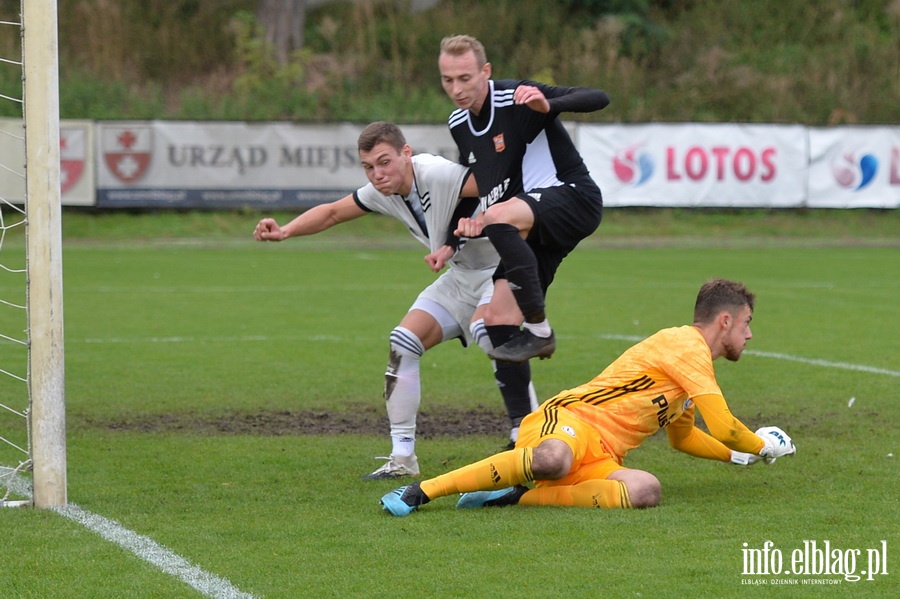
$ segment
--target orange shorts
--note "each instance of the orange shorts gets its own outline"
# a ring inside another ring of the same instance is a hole
[[[567,444],[573,453],[573,462],[569,474],[559,480],[535,480],[535,486],[567,486],[590,480],[606,479],[614,472],[624,468],[617,459],[605,450],[598,432],[592,427],[564,408],[552,406],[540,409],[527,415],[521,422],[516,447],[536,447],[544,440],[550,438],[557,439]]]

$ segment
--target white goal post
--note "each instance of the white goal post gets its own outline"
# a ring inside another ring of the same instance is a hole
[[[32,477],[31,501],[6,502],[10,505],[31,504],[39,508],[61,507],[67,505],[62,274],[59,108],[57,12],[57,0],[21,0],[24,140],[25,144],[25,226],[27,370],[26,376],[28,400],[26,424],[28,428],[28,455]]]
[[[64,506],[67,502],[64,373],[59,115],[57,0],[22,0],[25,140],[26,154],[26,241],[28,284],[27,292],[29,344],[28,374],[30,403],[31,453],[33,473],[33,501],[38,508]]]

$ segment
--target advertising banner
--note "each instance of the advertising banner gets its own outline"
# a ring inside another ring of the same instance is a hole
[[[578,145],[588,167],[602,189],[606,206],[713,207],[802,207],[806,197],[807,147],[805,128],[801,126],[752,125],[740,124],[649,124],[645,125],[581,125],[578,130]]]
[[[867,126],[812,128],[796,125],[704,124],[603,125],[566,123],[594,178],[599,182],[607,206],[750,208],[900,208],[900,126]],[[62,121],[60,125],[60,176],[62,205],[135,208],[263,208],[302,209],[340,198],[367,183],[355,145],[364,125],[345,123],[324,124],[140,121]],[[24,205],[25,146],[22,120],[0,118],[0,198],[11,204]],[[457,161],[459,154],[445,124],[427,125],[400,124],[414,153],[429,152]]]
[[[71,121],[67,120],[60,123],[60,169],[61,201],[63,206],[93,206],[95,202],[95,159],[93,137],[94,128],[92,121]]]
[[[23,205],[25,196],[25,148],[23,121],[19,119],[1,119],[0,124],[0,174],[0,198],[7,203],[18,205]]]
[[[150,121],[146,122],[101,122],[97,124],[98,180],[97,205],[101,207],[129,206],[220,207],[252,205],[258,207],[306,207],[338,199],[367,183],[357,153],[357,139],[364,126],[354,124],[298,125],[287,123],[249,124],[245,123],[171,122]],[[455,148],[446,126],[404,126],[403,130],[415,152],[442,153],[455,160]]]
[[[809,207],[824,208],[900,208],[900,127],[842,127],[825,129],[810,129],[810,163],[808,201]]]
[[[95,202],[93,138],[93,123],[89,121],[66,120],[60,123],[60,180],[62,205],[75,206],[91,206]],[[25,173],[26,163],[23,121],[19,119],[0,119],[0,197],[9,203],[17,205],[25,205]],[[30,166],[34,168],[40,168],[39,164]]]

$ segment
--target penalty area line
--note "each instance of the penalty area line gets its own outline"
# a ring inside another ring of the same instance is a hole
[[[207,572],[146,536],[138,534],[125,528],[117,522],[89,512],[74,504],[50,509],[68,519],[81,525],[105,539],[130,552],[142,560],[179,579],[207,597],[215,599],[257,599],[254,595],[241,591],[232,585],[228,580]],[[31,490],[25,480],[16,476],[10,482],[10,489],[18,495],[23,495],[31,499]]]

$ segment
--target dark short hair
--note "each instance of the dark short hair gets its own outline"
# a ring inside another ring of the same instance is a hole
[[[369,152],[377,145],[381,143],[387,143],[396,150],[400,152],[407,143],[405,137],[399,127],[392,122],[378,121],[370,124],[364,128],[358,139],[358,152]]]
[[[481,68],[487,63],[486,51],[482,43],[477,39],[468,35],[457,35],[446,37],[442,39],[440,47],[440,52],[454,56],[460,56],[470,51],[474,53],[478,67]]]
[[[722,279],[711,279],[701,287],[696,300],[694,310],[694,324],[710,323],[722,311],[734,312],[748,305],[752,313],[755,303],[755,296],[743,283]]]

